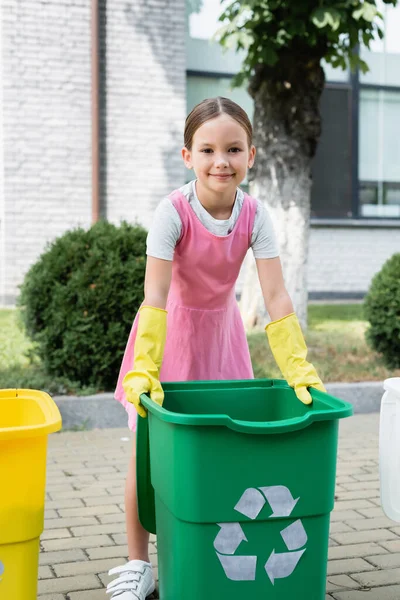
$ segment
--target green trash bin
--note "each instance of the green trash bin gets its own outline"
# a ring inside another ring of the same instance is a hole
[[[282,380],[249,380],[240,381],[164,383],[165,399],[163,408],[142,395],[142,401],[148,410],[148,419],[139,419],[137,436],[139,517],[145,528],[157,535],[160,600],[175,600],[190,596],[191,600],[241,600],[252,597],[273,600],[325,600],[330,513],[334,505],[338,427],[338,419],[352,415],[351,405],[322,392],[312,390],[313,404],[307,407],[297,400],[292,389]]]

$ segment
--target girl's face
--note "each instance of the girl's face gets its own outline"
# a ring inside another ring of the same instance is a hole
[[[249,148],[247,135],[245,129],[235,120],[227,114],[222,114],[217,117],[206,122],[197,129],[193,137],[191,151],[184,147],[182,151],[183,160],[187,168],[193,168],[200,184],[210,191],[222,193],[234,192],[246,176],[247,169],[253,166],[255,155],[255,146]]]

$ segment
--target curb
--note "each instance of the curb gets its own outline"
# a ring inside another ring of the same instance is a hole
[[[63,421],[63,430],[86,430],[98,428],[127,428],[127,416],[124,407],[114,399],[113,393],[103,393],[90,396],[54,396],[53,398],[59,408]],[[364,382],[360,383],[331,383],[326,385],[328,393],[352,404],[355,414],[379,412],[381,399],[383,392],[383,382]]]

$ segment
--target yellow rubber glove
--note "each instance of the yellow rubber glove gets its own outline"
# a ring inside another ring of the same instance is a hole
[[[159,379],[165,346],[167,325],[167,311],[149,306],[142,306],[139,310],[138,326],[134,348],[134,361],[133,370],[128,372],[125,376],[122,383],[127,400],[133,404],[141,417],[147,417],[147,412],[140,401],[140,394],[149,393],[152,400],[161,406],[164,399],[164,394]]]
[[[295,313],[292,313],[276,321],[269,323],[265,328],[271,349],[276,362],[288,384],[293,387],[299,400],[305,404],[312,404],[312,399],[306,387],[313,387],[324,392],[326,391],[313,365],[306,360],[307,354],[307,347],[301,329],[299,322]]]

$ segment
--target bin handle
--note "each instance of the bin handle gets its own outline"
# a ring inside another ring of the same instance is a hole
[[[290,432],[305,428],[314,422],[340,419],[352,415],[353,411],[352,404],[335,398],[335,405],[329,408],[330,403],[330,399],[329,395],[313,388],[309,389],[313,400],[321,400],[329,407],[325,410],[313,410],[313,404],[309,405],[308,410],[304,415],[278,421],[265,421],[267,422],[238,420],[232,418],[225,414],[218,415],[206,414],[186,414],[173,412],[165,409],[151,400],[145,393],[140,396],[142,403],[149,412],[158,417],[165,422],[174,423],[178,425],[203,426],[224,426],[236,431],[244,433],[259,434],[269,433],[269,434]],[[343,406],[340,408],[336,407],[339,402]]]

